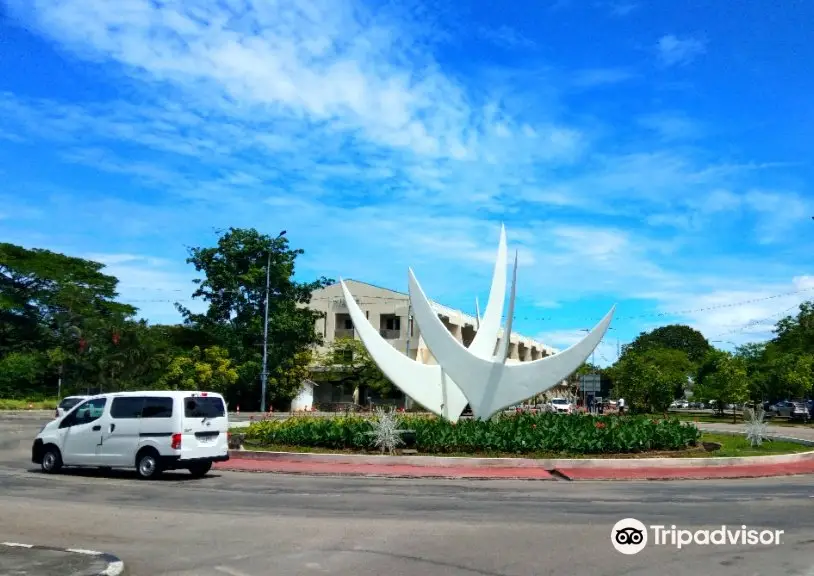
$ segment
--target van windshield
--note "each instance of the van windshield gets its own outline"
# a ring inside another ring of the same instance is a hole
[[[210,418],[223,417],[225,414],[225,408],[222,399],[218,397],[187,397],[185,400],[185,417],[190,418]]]

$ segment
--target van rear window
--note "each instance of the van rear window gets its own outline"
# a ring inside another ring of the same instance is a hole
[[[225,416],[225,407],[222,399],[218,397],[199,397],[189,397],[185,398],[185,417],[190,418],[213,418]]]

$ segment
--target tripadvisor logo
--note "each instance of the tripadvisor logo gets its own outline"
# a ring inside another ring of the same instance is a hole
[[[745,525],[735,528],[729,528],[725,525],[713,530],[706,529],[692,530],[680,529],[673,525],[669,527],[662,525],[651,525],[653,545],[672,546],[678,549],[692,544],[699,545],[780,545],[783,530],[762,530],[750,529]],[[648,542],[648,527],[638,520],[631,518],[626,518],[616,523],[611,532],[611,543],[616,550],[623,554],[629,555],[636,554],[645,548]]]

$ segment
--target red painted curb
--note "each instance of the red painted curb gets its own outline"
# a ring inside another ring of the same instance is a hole
[[[492,467],[488,468],[394,465],[327,463],[317,462],[309,463],[296,461],[245,459],[232,458],[227,462],[215,464],[217,470],[315,475],[408,477],[417,478],[425,477],[444,478],[499,479],[555,480],[550,472],[541,468],[534,469],[507,467],[502,468]]]
[[[814,462],[808,461],[771,465],[737,465],[722,467],[690,467],[621,469],[559,468],[555,471],[570,480],[655,480],[688,479],[759,478],[806,474],[814,474]]]
[[[227,462],[216,464],[216,469],[230,471],[316,475],[424,478],[511,479],[540,480],[555,480],[557,476],[572,481],[589,480],[656,480],[756,478],[808,474],[814,474],[814,461],[805,461],[790,463],[741,465],[706,467],[688,467],[606,468],[557,468],[552,471],[543,468],[518,467],[436,466],[400,464],[383,464],[312,462],[297,460],[241,458],[232,458]]]

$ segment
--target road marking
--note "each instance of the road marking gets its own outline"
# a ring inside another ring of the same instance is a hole
[[[215,566],[215,570],[222,572],[231,576],[250,576],[249,574],[242,572],[226,566]]]
[[[3,542],[2,544],[6,546],[13,547],[29,548],[33,548],[33,545],[29,544],[16,543],[10,542]]]

